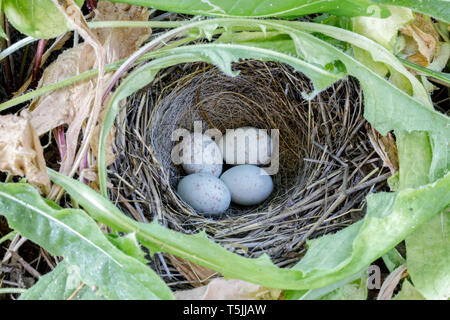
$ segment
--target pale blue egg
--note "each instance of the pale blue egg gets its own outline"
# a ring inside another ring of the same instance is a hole
[[[183,200],[199,213],[215,215],[221,214],[229,208],[231,200],[231,195],[229,190],[223,181],[213,175],[204,173],[194,173],[196,174],[191,174],[183,178],[179,183],[177,189],[178,194],[182,200]]]
[[[273,182],[271,176],[263,169],[254,165],[238,165],[224,172],[220,178],[230,190],[231,194],[231,201],[237,204],[246,205],[255,205],[261,203],[269,197],[273,190]]]
[[[182,167],[188,174],[199,173],[208,173],[213,175],[219,177],[222,172],[223,159],[221,151],[214,141],[208,135],[197,135],[191,134],[190,138],[184,140],[182,144]]]

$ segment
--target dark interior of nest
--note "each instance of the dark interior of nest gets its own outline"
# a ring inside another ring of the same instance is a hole
[[[129,99],[118,120],[117,148],[120,154],[109,175],[113,184],[112,196],[123,211],[144,222],[155,219],[169,228],[189,234],[205,230],[210,237],[229,250],[248,257],[257,257],[266,252],[279,267],[290,266],[299,260],[305,251],[305,241],[341,229],[364,216],[365,200],[367,193],[385,189],[388,172],[372,146],[368,134],[368,123],[364,120],[362,98],[357,81],[351,78],[340,81],[311,100],[304,99],[302,92],[312,92],[312,83],[303,75],[282,64],[249,60],[234,64],[234,70],[240,70],[237,77],[227,76],[215,67],[203,63],[180,65],[161,71],[152,84],[138,92]],[[219,219],[199,215],[176,195],[177,182],[185,175],[182,168],[172,163],[171,150],[177,142],[170,139],[174,129],[183,128],[192,131],[196,120],[202,121],[203,129],[217,128],[223,133],[228,129],[249,126],[268,130],[279,129],[279,172],[272,177],[275,185],[272,195],[262,204],[251,207],[232,205]],[[164,260],[156,263],[156,267],[168,271]]]

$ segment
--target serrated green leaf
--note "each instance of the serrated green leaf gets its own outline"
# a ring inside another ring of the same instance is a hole
[[[5,184],[0,183],[0,214],[7,218],[9,226],[17,231],[22,235],[46,249],[53,255],[62,256],[71,265],[78,266],[80,276],[83,282],[90,286],[96,286],[100,294],[110,299],[169,299],[173,298],[172,292],[153,270],[135,259],[125,254],[108,241],[95,222],[83,210],[67,209],[56,209],[50,206],[43,200],[32,186],[22,183]]]
[[[373,261],[391,249],[408,235],[450,204],[450,173],[434,183],[415,189],[409,189],[396,193],[384,193],[374,194],[368,197],[368,207],[365,219],[334,234],[330,234],[311,241],[311,245],[305,256],[293,269],[281,269],[272,264],[266,255],[258,259],[250,259],[231,253],[207,238],[205,233],[187,235],[170,230],[159,225],[155,222],[148,224],[139,223],[126,216],[109,201],[80,182],[50,170],[49,175],[54,182],[60,185],[95,219],[121,232],[136,232],[137,239],[153,252],[167,252],[221,273],[226,277],[240,279],[272,288],[299,290],[323,287],[351,276],[364,269]],[[328,254],[323,255],[325,249]]]
[[[445,22],[450,23],[450,6],[448,0],[370,0],[371,2],[384,5],[390,5],[401,6],[409,8],[422,13],[428,15]]]
[[[442,213],[433,217],[433,219],[422,226],[415,232],[406,238],[407,260],[407,269],[415,288],[427,299],[444,299],[446,300],[450,298],[450,217],[449,213]]]
[[[166,11],[197,15],[224,17],[296,17],[319,12],[327,12],[340,15],[349,16],[379,14],[386,18],[390,13],[382,6],[377,6],[369,1],[363,0],[330,0],[326,1],[320,0],[289,0],[277,1],[255,0],[150,0],[109,0],[115,2],[132,4],[150,7]]]
[[[315,13],[329,13],[346,16],[374,16],[385,18],[389,16],[389,10],[385,9],[385,5],[400,6],[412,9],[419,12],[432,16],[444,22],[450,23],[450,7],[447,0],[355,0],[351,1],[345,0],[331,0],[327,1],[317,0],[292,0],[276,1],[254,0],[153,0],[108,0],[111,1],[139,5],[150,7],[166,11],[199,15],[226,17],[236,16],[247,17],[286,17],[290,18]]]
[[[120,236],[113,234],[108,234],[106,235],[109,241],[110,241],[118,248],[123,252],[132,257],[140,261],[145,264],[148,263],[147,259],[145,258],[146,254],[141,248],[137,239],[135,233],[130,233],[124,236]]]
[[[392,52],[395,42],[399,29],[404,25],[414,20],[414,16],[412,10],[402,7],[388,6],[391,14],[388,18],[382,19],[378,17],[357,17],[353,18],[353,31],[375,41]]]
[[[391,13],[390,17],[383,19],[376,17],[357,17],[353,18],[353,31],[366,37],[378,43],[387,49],[392,52],[397,38],[398,30],[405,24],[413,20],[414,18],[413,12],[408,8],[388,6]],[[388,67],[383,63],[374,61],[368,51],[355,47],[354,52],[355,58],[364,63],[376,72],[382,76],[387,75],[389,71]]]
[[[431,165],[420,168],[419,175],[430,177],[429,182],[443,175],[448,164],[447,151],[444,142],[449,138],[448,118],[432,109],[427,93],[423,87],[389,51],[371,40],[353,33],[328,26],[308,23],[241,20],[239,23],[247,25],[265,25],[268,29],[283,32],[290,36],[297,50],[298,55],[311,64],[324,67],[338,60],[345,65],[348,73],[360,79],[364,92],[366,113],[366,117],[382,133],[392,130],[399,132],[412,132],[416,130],[429,131],[432,138],[433,158]],[[419,206],[420,217],[413,217],[400,203],[404,200],[403,193],[373,195],[368,201],[368,213],[365,220],[335,234],[322,237],[320,243],[316,241],[297,267],[303,271],[297,275],[301,287],[305,288],[305,282],[320,287],[351,275],[359,271],[393,247],[415,228],[440,211],[433,210],[422,210]],[[400,74],[409,82],[412,89],[412,97],[396,87],[350,56],[308,33],[299,30],[322,33],[350,43],[370,53],[374,60],[384,63],[391,69]],[[225,73],[231,74],[231,69],[227,65],[235,59],[230,53],[231,49],[240,47],[233,43],[184,47],[169,50],[164,54],[190,54],[198,59],[205,56],[203,52],[195,51],[201,47],[212,50],[207,56],[209,61],[219,65]],[[445,188],[439,188],[438,196],[434,199],[441,210],[449,203],[442,202],[441,195]],[[154,251],[158,251],[158,246],[144,238],[138,238]],[[257,266],[275,274],[279,272],[267,263]],[[195,238],[194,243],[205,246],[206,238]],[[333,254],[325,258],[319,253],[329,249]],[[129,78],[142,79],[137,72]],[[102,178],[106,179],[106,169],[100,165],[104,174]],[[448,176],[439,184],[448,184]],[[207,266],[217,271],[217,266],[207,264]],[[219,272],[233,276],[229,273],[221,268]],[[210,248],[209,252],[220,249],[216,246]],[[155,234],[157,230],[145,230],[149,233]],[[231,25],[232,20],[221,19]],[[246,52],[254,52],[254,48],[248,48]],[[411,115],[405,120],[404,114]],[[215,20],[213,25],[217,25],[219,20]],[[390,233],[390,229],[400,229]],[[412,146],[418,141],[411,141]],[[287,277],[286,273],[279,277]],[[158,228],[153,224],[151,228]],[[323,53],[317,56],[316,52]],[[263,42],[259,41],[258,46]]]
[[[52,0],[3,0],[3,9],[10,23],[18,30],[24,34],[35,38],[44,39],[53,38],[61,34],[70,30],[70,26],[58,9],[54,4]],[[75,0],[75,3],[81,7],[85,0]]]
[[[435,215],[450,205],[450,173],[443,178],[431,184],[415,189],[406,189],[396,193],[382,193],[372,194],[367,197],[367,210],[366,217],[361,221],[334,234],[324,236],[311,241],[311,245],[306,254],[294,268],[300,270],[306,275],[312,278],[335,278],[335,282],[343,275],[349,276],[356,270],[366,269],[367,265],[388,251],[423,224],[428,221]],[[428,197],[424,197],[425,193],[431,192],[432,189],[436,190]],[[328,255],[319,254],[319,252],[334,252]],[[340,252],[339,256],[335,254],[336,250]],[[317,267],[324,264],[325,268]]]

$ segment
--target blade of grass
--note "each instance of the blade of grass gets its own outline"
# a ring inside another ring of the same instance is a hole
[[[447,84],[447,86],[450,86],[450,74],[442,72],[436,71],[423,67],[405,59],[398,57],[398,58],[403,64],[409,68],[419,72],[423,74],[424,75],[434,78],[443,82]]]

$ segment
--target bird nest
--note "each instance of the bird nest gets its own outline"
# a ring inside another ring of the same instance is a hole
[[[129,98],[118,119],[116,144],[120,154],[110,173],[113,197],[120,208],[138,220],[146,222],[156,219],[162,224],[177,231],[190,234],[205,230],[209,237],[229,250],[248,257],[257,257],[266,252],[279,267],[289,266],[298,261],[304,253],[306,240],[341,229],[364,215],[366,194],[384,188],[387,175],[381,160],[370,144],[367,131],[368,125],[363,116],[362,96],[356,81],[351,78],[340,81],[310,100],[305,99],[301,92],[312,92],[312,83],[303,75],[282,64],[248,60],[235,64],[234,69],[240,71],[237,77],[229,77],[216,68],[205,64],[186,64],[161,71],[153,83]],[[203,130],[215,128],[221,131],[247,126],[270,130],[277,129],[279,133],[279,171],[273,177],[274,191],[264,203],[249,207],[233,205],[220,217],[209,217],[199,214],[177,196],[176,189],[178,181],[185,175],[182,168],[172,162],[171,152],[177,142],[171,139],[171,133],[180,127],[193,131],[195,121],[202,121]],[[189,277],[179,260],[160,255],[154,265],[169,282],[188,280],[193,284],[202,282],[201,276]],[[174,266],[185,276],[177,278]]]

